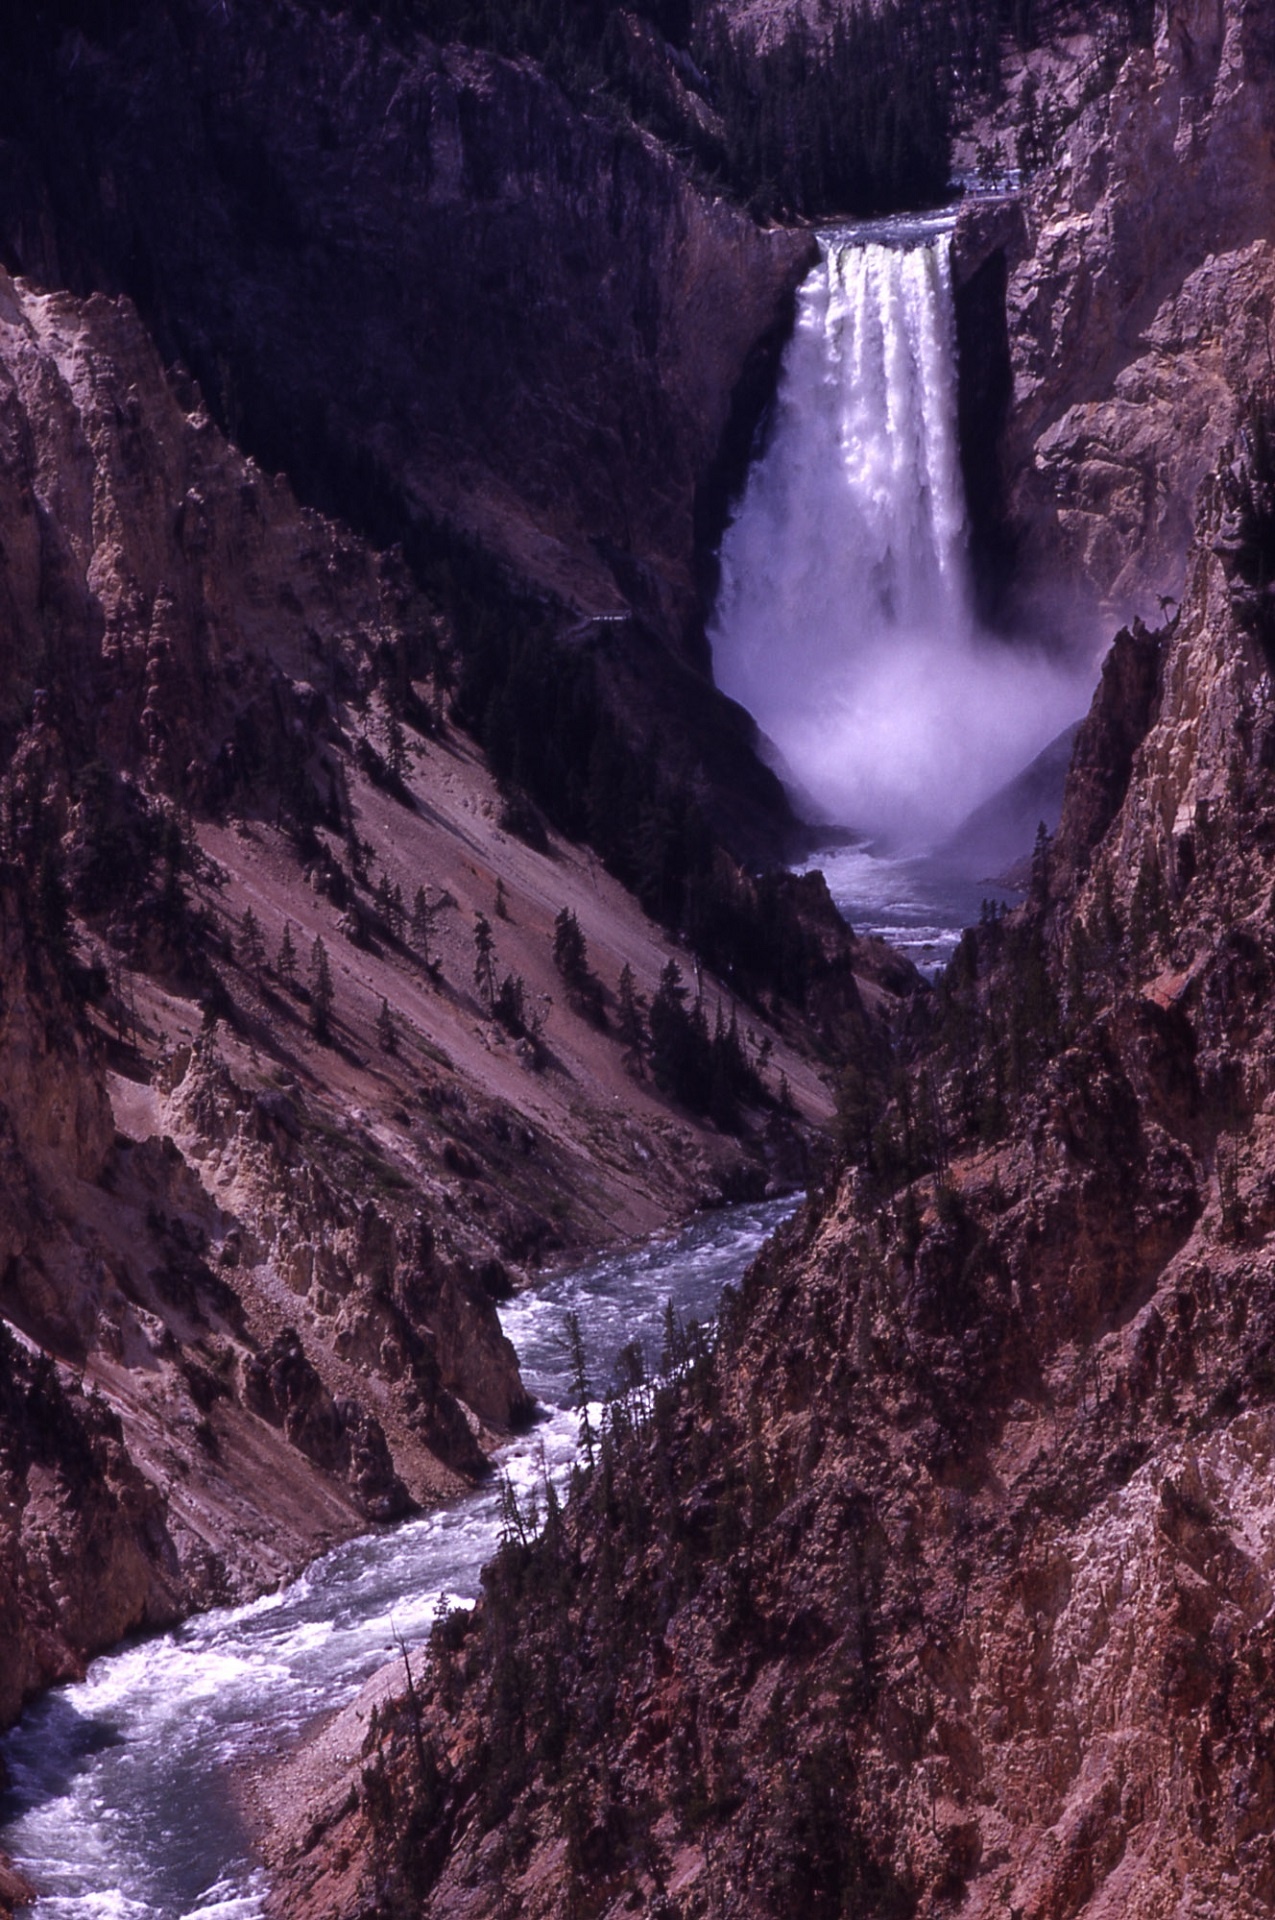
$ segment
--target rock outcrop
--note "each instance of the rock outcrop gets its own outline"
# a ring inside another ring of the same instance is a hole
[[[456,633],[395,553],[379,555],[266,476],[222,437],[186,376],[169,378],[128,300],[41,293],[0,273],[0,747],[0,1153],[0,1316],[18,1331],[0,1451],[6,1482],[6,1617],[13,1645],[0,1714],[133,1627],[274,1585],[335,1539],[470,1485],[493,1442],[531,1412],[494,1303],[544,1262],[654,1227],[702,1202],[802,1176],[813,1121],[829,1111],[806,1036],[803,1061],[780,1036],[749,1144],[673,1108],[613,1022],[624,965],[641,1008],[674,949],[597,862],[553,837],[526,803],[512,832],[509,801],[446,712]],[[865,1017],[827,895],[801,896],[814,968],[810,1019],[831,1034]],[[566,909],[587,943],[592,1013],[573,1007],[553,960],[555,918]],[[494,921],[492,981],[476,983],[474,928]],[[793,1127],[777,1113],[781,1071],[808,1118]]]
[[[642,715],[708,775],[739,838],[774,839],[786,816],[778,785],[751,756],[749,730],[710,690],[695,568],[696,527],[720,511],[735,406],[757,407],[758,363],[773,362],[812,240],[802,233],[761,230],[742,210],[696,186],[685,167],[611,101],[582,112],[533,62],[435,44],[416,31],[304,0],[277,0],[249,11],[171,0],[161,7],[102,13],[57,31],[45,17],[12,26],[12,58],[25,76],[0,113],[0,234],[8,266],[46,285],[131,294],[165,356],[193,370],[219,419],[267,468],[284,468],[297,492],[381,543],[401,539],[421,570],[456,550],[435,537],[440,525],[465,535],[561,604],[564,632],[590,617],[637,616],[637,671],[620,675],[615,700],[633,725]]]
[[[1275,186],[1275,29],[1261,0],[1170,0],[1156,8],[1153,45],[1129,49],[1115,30],[1077,12],[1071,28],[1022,62],[999,114],[977,121],[969,146],[1033,169],[1019,230],[990,231],[987,208],[975,204],[961,223],[968,269],[1001,249],[1009,265],[1006,292],[1013,399],[1003,451],[1004,508],[1026,577],[1040,584],[1039,618],[1058,622],[1058,596],[1076,594],[1075,618],[1160,619],[1160,596],[1179,597],[1199,486],[1240,423],[1247,394],[1271,381],[1270,337],[1275,287],[1269,209]]]
[[[688,1355],[680,1383],[625,1419],[563,1525],[499,1556],[477,1612],[439,1632],[423,1723],[403,1698],[334,1743],[362,1741],[361,1774],[333,1782],[327,1816],[278,1843],[280,1913],[617,1914],[642,1904],[666,1914],[869,1914],[1020,1913],[1035,1920],[1187,1910],[1257,1917],[1272,1902],[1269,1617],[1275,1590],[1271,1070],[1273,730],[1267,596],[1275,523],[1268,445],[1260,431],[1231,450],[1206,490],[1181,613],[1167,630],[1122,638],[1080,738],[1055,852],[1038,859],[1025,908],[970,933],[909,1052],[906,1079],[865,1137],[855,1088],[843,1103],[851,1162],[750,1272],[712,1361]]]

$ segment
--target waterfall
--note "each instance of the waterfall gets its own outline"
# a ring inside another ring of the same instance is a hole
[[[884,238],[822,235],[820,261],[800,290],[796,327],[785,357],[769,435],[722,543],[720,593],[710,633],[717,684],[751,711],[774,750],[775,762],[807,817],[857,828],[905,847],[930,844],[1039,751],[1084,706],[1090,674],[980,632],[972,608],[957,418],[957,371],[950,235],[931,224]]]

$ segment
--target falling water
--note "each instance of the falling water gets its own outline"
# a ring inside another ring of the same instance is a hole
[[[718,684],[752,712],[775,750],[776,763],[809,818],[858,830],[897,851],[930,847],[1046,745],[1084,707],[1092,672],[980,632],[972,607],[957,419],[957,377],[950,233],[933,221],[822,235],[821,259],[800,290],[797,323],[784,363],[771,430],[722,545],[720,594],[711,635]]]

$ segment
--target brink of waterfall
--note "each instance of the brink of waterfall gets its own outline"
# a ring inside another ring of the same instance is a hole
[[[799,807],[814,821],[854,828],[902,849],[930,846],[1042,749],[1087,703],[1092,670],[980,631],[973,612],[957,419],[957,375],[950,233],[931,223],[823,234],[820,261],[803,284],[768,435],[722,545],[720,594],[710,634],[717,684],[754,714]]]

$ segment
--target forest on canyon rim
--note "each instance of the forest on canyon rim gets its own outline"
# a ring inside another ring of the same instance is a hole
[[[808,1200],[725,1300],[711,1339],[669,1317],[660,1379],[631,1378],[583,1449],[567,1503],[510,1511],[481,1595],[283,1767],[252,1803],[276,1913],[469,1915],[1258,1916],[1275,1899],[1275,1503],[1273,887],[1275,25],[1261,0],[885,0],[874,6],[793,0],[268,0],[41,0],[0,22],[0,1315],[0,1720],[119,1640],[277,1587],[333,1544],[461,1496],[534,1412],[496,1309],[550,1272],[714,1206],[806,1188]],[[812,845],[745,714],[714,689],[707,637],[721,542],[774,388],[820,219],[936,206],[955,180],[952,316],[972,576],[984,618],[1004,635],[1086,630],[1114,639],[1073,749],[1057,832],[1039,842],[1018,908],[986,911],[935,983],[840,918],[821,878],[787,868]],[[32,1891],[0,1862],[0,1908]]]

